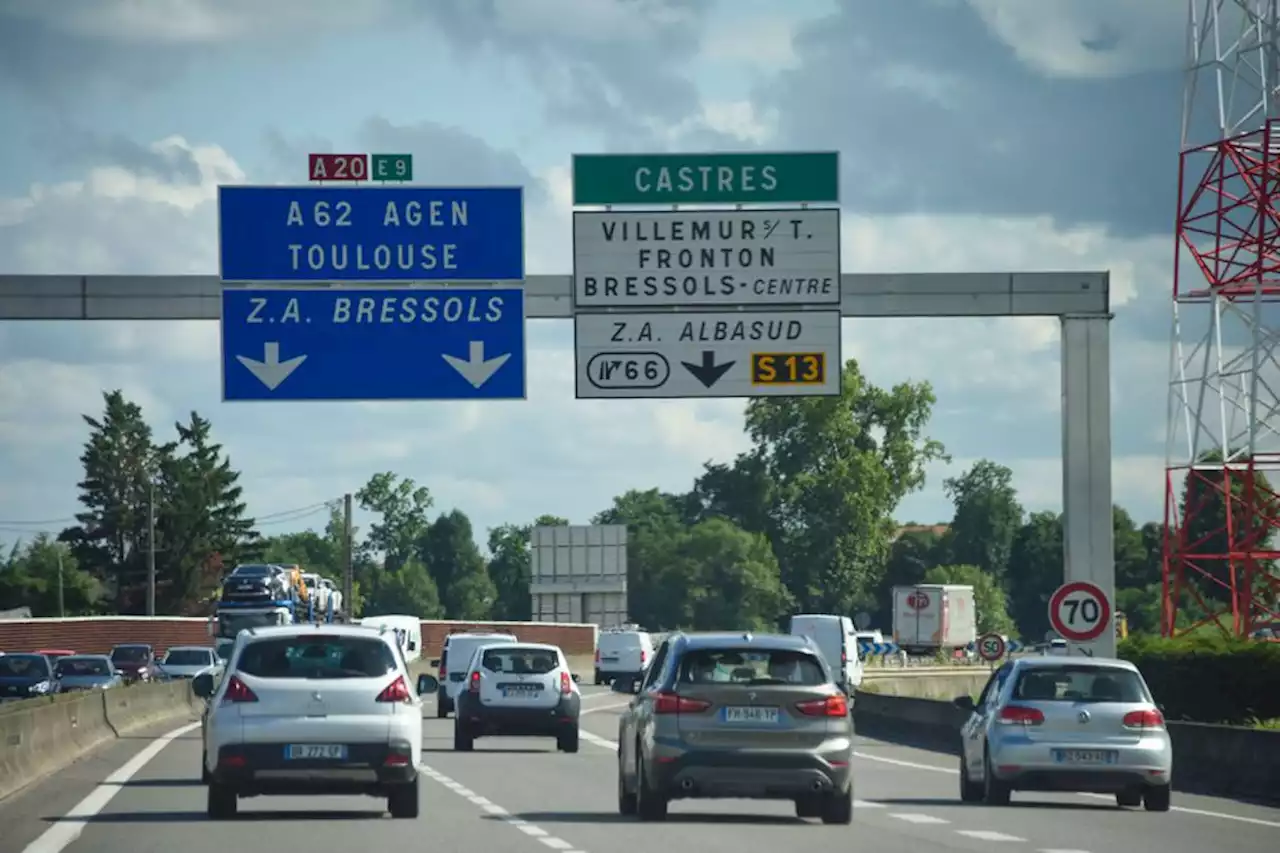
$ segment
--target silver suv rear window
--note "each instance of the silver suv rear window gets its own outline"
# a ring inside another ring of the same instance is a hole
[[[811,653],[791,650],[775,650],[722,648],[690,650],[681,657],[678,679],[680,683],[753,686],[776,684],[815,686],[825,684],[828,680],[821,664]]]
[[[482,654],[481,667],[491,672],[507,674],[543,674],[551,672],[557,668],[559,662],[557,653],[551,650],[534,648],[514,647],[487,650]]]
[[[1037,702],[1056,701],[1067,702],[1116,702],[1139,703],[1149,701],[1149,697],[1139,676],[1131,670],[1087,665],[1071,665],[1069,666],[1028,668],[1021,673],[1013,691],[1014,700]]]
[[[258,640],[246,645],[241,654],[236,668],[255,677],[267,678],[332,679],[381,677],[397,670],[397,661],[391,648],[382,640],[362,637],[306,635]]]

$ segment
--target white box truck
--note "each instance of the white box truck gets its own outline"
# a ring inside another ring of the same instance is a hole
[[[965,585],[922,584],[913,586],[894,586],[893,591],[893,641],[904,651],[911,655],[933,655],[941,651],[948,654],[965,649],[976,640],[976,613],[973,587]]]

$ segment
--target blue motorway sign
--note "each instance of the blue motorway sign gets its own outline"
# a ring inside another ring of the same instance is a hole
[[[408,186],[364,187],[305,186],[223,186],[219,188],[219,233],[220,275],[223,282],[319,282],[520,281],[524,278],[523,191],[520,187],[447,188]]]
[[[525,308],[522,288],[462,289],[224,289],[222,296],[222,364],[224,400],[385,400],[525,399],[526,395]]]

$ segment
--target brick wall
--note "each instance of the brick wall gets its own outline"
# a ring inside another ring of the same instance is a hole
[[[211,644],[207,619],[166,617],[87,617],[68,619],[40,619],[0,621],[0,651],[21,652],[39,649],[68,649],[83,653],[106,654],[116,643],[149,643],[161,654],[170,646]],[[507,630],[526,641],[557,644],[569,655],[588,655],[594,653],[596,629],[594,625],[551,623],[474,623],[443,621],[422,621],[423,658],[438,657],[444,637],[450,632],[483,629]]]

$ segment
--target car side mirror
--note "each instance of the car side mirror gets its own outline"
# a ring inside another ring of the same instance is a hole
[[[428,663],[431,667],[435,668],[439,668],[440,664],[440,659],[431,659]]]
[[[194,694],[198,697],[204,699],[211,697],[214,691],[214,680],[211,673],[200,673],[193,678],[192,683],[192,689]]]
[[[972,712],[976,709],[976,705],[972,696],[969,695],[957,696],[953,701],[954,705],[964,711]]]
[[[408,650],[412,651],[416,650],[418,647],[417,643],[413,640],[411,638],[408,642]]]
[[[575,673],[570,675],[574,683],[579,683],[580,681],[580,676]]]
[[[428,674],[422,674],[418,676],[417,685],[417,691],[419,695],[423,695],[435,692],[439,686],[439,681],[434,677]]]

